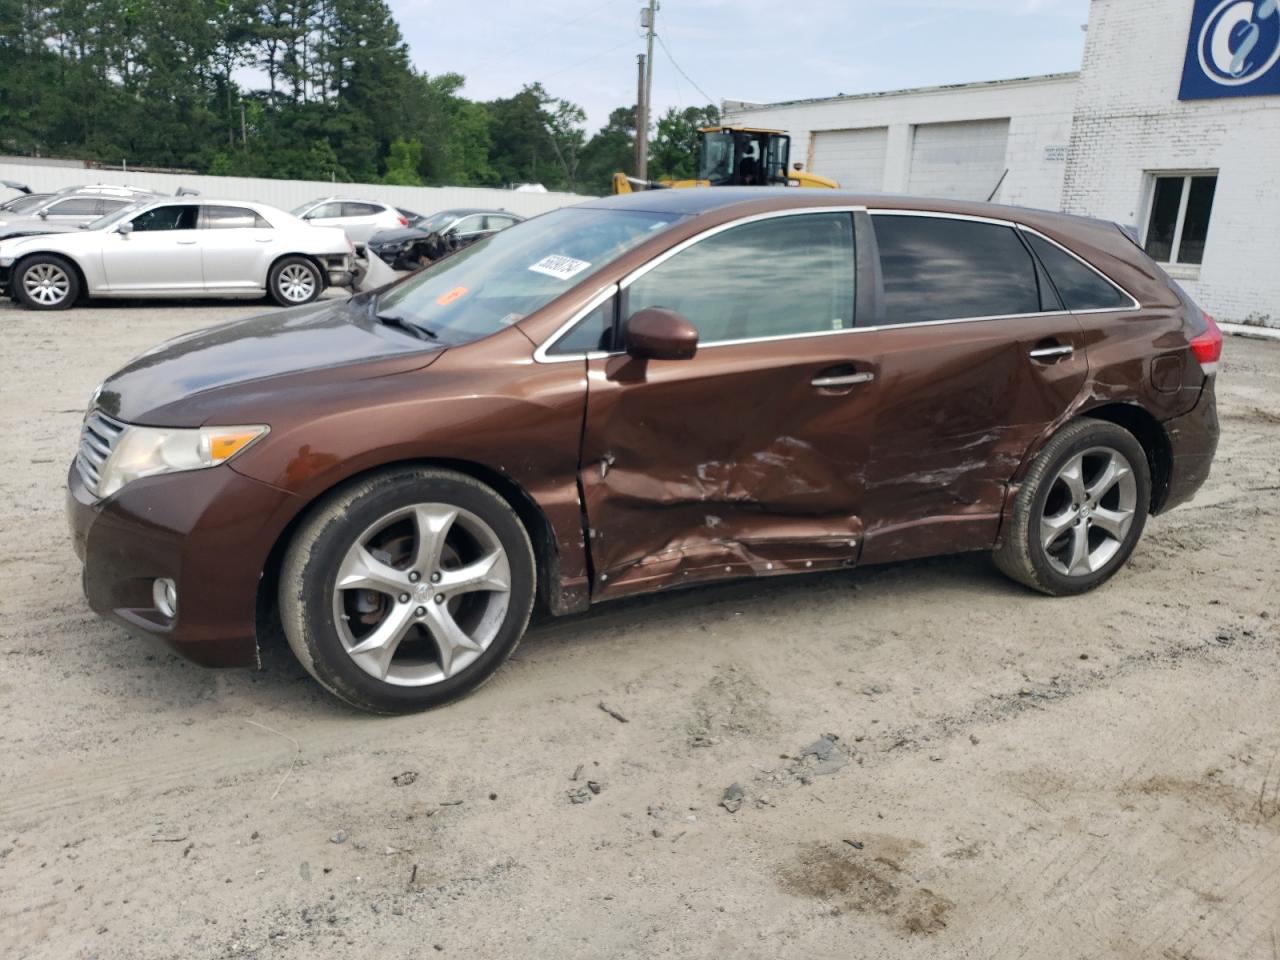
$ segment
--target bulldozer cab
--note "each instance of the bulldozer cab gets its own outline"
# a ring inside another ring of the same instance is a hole
[[[740,186],[787,185],[789,178],[790,136],[782,131],[741,127],[719,126],[700,129],[700,153],[697,179],[713,186]]]

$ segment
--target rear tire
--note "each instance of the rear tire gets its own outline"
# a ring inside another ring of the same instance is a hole
[[[384,714],[408,713],[438,706],[469,693],[486,680],[515,649],[528,624],[535,593],[535,560],[529,536],[512,507],[492,489],[463,473],[423,467],[382,471],[347,485],[320,502],[297,531],[284,556],[279,591],[282,627],[292,650],[309,673],[334,695],[361,709]]]
[[[1150,470],[1145,450],[1131,433],[1112,423],[1084,418],[1069,422],[1054,435],[1035,458],[1015,498],[1010,519],[993,556],[998,568],[1013,580],[1054,597],[1078,594],[1095,588],[1113,576],[1127,561],[1143,532],[1151,500]]]
[[[10,287],[13,298],[32,310],[65,310],[74,305],[79,298],[81,290],[78,274],[70,262],[61,257],[50,254],[37,254],[18,262],[11,270]]]
[[[287,256],[276,262],[271,268],[268,280],[268,288],[271,298],[281,306],[300,306],[316,300],[325,288],[325,279],[316,264],[307,258],[300,256]]]

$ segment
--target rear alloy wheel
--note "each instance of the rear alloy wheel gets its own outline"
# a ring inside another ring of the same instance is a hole
[[[14,270],[11,282],[15,297],[29,308],[39,310],[57,310],[70,308],[79,297],[80,287],[78,277],[73,268],[63,259],[50,255],[36,255],[20,262]]]
[[[1056,596],[1086,592],[1111,577],[1130,556],[1144,528],[1151,496],[1150,472],[1145,451],[1132,434],[1115,424],[1081,418],[1062,428],[1036,457],[1016,497],[1010,522],[994,555],[998,566],[1009,576],[1030,587]]]
[[[297,306],[312,302],[323,292],[324,284],[320,270],[313,262],[303,257],[287,257],[273,265],[269,279],[269,291],[273,299],[282,306]]]
[[[437,705],[470,691],[488,677],[515,647],[527,624],[533,600],[534,564],[530,541],[518,517],[503,498],[477,480],[450,471],[414,469],[379,474],[342,491],[320,506],[300,530],[285,556],[280,593],[283,628],[292,648],[311,674],[336,695],[361,708],[384,713],[407,712]]]

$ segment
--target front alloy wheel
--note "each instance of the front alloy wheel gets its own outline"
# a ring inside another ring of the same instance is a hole
[[[357,537],[340,564],[333,593],[334,621],[346,652],[359,668],[378,680],[407,687],[436,684],[465,670],[492,644],[505,618],[510,598],[510,568],[502,543],[489,525],[473,513],[445,503],[422,503],[399,509],[383,517]]]
[[[292,649],[309,672],[329,690],[355,706],[381,713],[408,712],[438,705],[470,691],[484,681],[514,649],[527,626],[534,595],[535,571],[531,542],[520,519],[505,499],[476,479],[451,471],[423,467],[383,471],[353,482],[317,504],[291,541],[282,565],[279,594],[282,625]]]
[[[76,274],[69,264],[60,258],[50,255],[38,255],[20,262],[14,269],[12,281],[14,294],[18,300],[31,309],[44,310],[57,310],[70,308],[79,296],[79,282]]]

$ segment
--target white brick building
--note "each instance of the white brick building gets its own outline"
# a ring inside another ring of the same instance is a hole
[[[793,160],[852,189],[985,199],[1000,181],[996,202],[1064,210],[1109,219],[1134,228],[1149,251],[1219,320],[1280,324],[1280,194],[1275,159],[1280,153],[1280,11],[1262,0],[1093,0],[1081,73],[765,105],[725,102],[727,121],[789,130],[793,138]],[[1179,99],[1187,82],[1198,85],[1202,99]],[[1221,67],[1217,81],[1211,80],[1216,56]],[[1255,37],[1242,55],[1241,38]]]
[[[926,88],[765,105],[725,101],[726,122],[786,130],[792,134],[792,162],[839,181],[843,188],[861,191],[922,194],[984,200],[993,194],[997,202],[1056,209],[1060,200],[1078,73]]]

